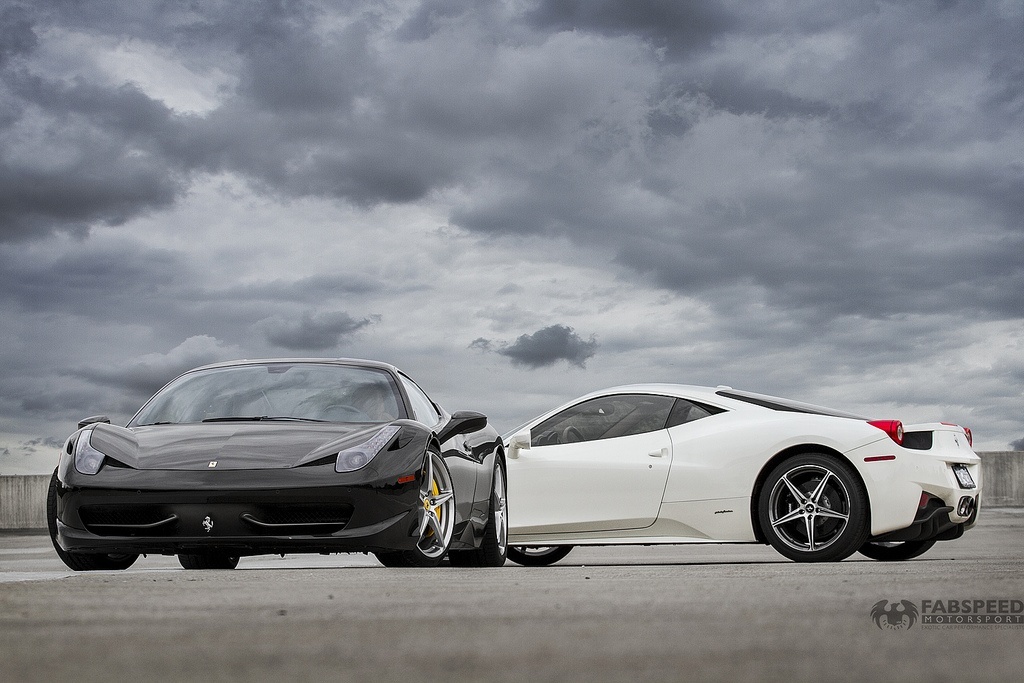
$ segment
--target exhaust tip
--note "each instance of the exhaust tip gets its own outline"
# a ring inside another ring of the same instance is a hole
[[[976,504],[975,498],[968,496],[963,496],[958,503],[957,514],[962,517],[969,517],[974,512]]]

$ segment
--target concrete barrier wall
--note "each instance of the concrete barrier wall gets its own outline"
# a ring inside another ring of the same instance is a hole
[[[30,475],[26,476],[0,476],[0,529],[8,530],[21,529],[42,529],[46,527],[45,505],[50,475]],[[982,498],[982,507],[1024,507],[1024,452],[990,452],[978,453],[982,458],[983,493]]]
[[[0,476],[0,529],[26,529],[45,528],[47,523],[45,507],[49,483],[51,475],[28,475],[26,476]]]
[[[1024,507],[1024,452],[1007,451],[978,453],[982,458],[982,468],[983,484],[982,505],[990,507]]]

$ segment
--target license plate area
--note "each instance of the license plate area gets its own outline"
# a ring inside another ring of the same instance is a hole
[[[962,489],[973,489],[977,487],[966,465],[962,464],[954,464],[952,467],[953,472],[959,484]]]

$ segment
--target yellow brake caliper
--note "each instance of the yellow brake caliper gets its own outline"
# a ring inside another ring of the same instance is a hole
[[[439,489],[436,479],[432,479],[431,484],[431,491],[434,498],[438,497]],[[442,521],[441,514],[441,506],[432,509],[440,522]],[[426,501],[424,505],[426,510],[431,510],[431,507]],[[428,528],[428,532],[427,536],[432,535],[434,532],[432,528]]]

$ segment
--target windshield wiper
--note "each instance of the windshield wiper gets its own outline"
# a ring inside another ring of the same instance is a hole
[[[310,422],[326,422],[323,420],[302,417],[284,416],[267,416],[231,416],[208,418],[201,421],[205,423],[214,422],[244,422],[267,421],[287,421]]]
[[[165,425],[178,424],[170,421],[158,421],[156,422],[140,424],[136,426],[150,426]]]

